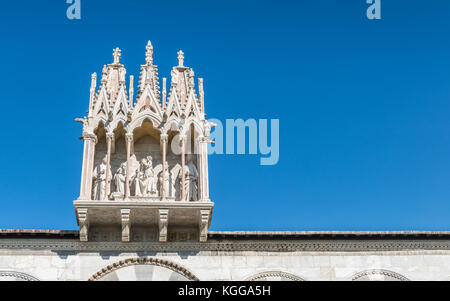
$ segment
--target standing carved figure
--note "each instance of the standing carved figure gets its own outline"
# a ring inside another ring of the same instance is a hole
[[[164,170],[160,173],[159,180],[160,195],[163,196],[163,195],[167,197],[170,196],[170,174],[168,169],[168,165],[166,162]],[[164,195],[163,193],[164,190]]]
[[[184,182],[185,186],[184,185],[185,191],[185,200],[183,201],[197,201],[198,199],[198,177],[199,175],[196,167],[191,157],[190,157],[184,171],[185,183]]]
[[[103,200],[107,197],[105,193],[106,191],[106,185],[107,181],[106,180],[107,161],[106,157],[104,158],[103,158],[102,162],[95,167],[93,176],[94,186],[94,199],[97,200]],[[107,180],[111,180],[111,177]]]
[[[135,180],[136,196],[140,197],[144,197],[155,196],[157,192],[156,191],[156,186],[154,182],[154,173],[152,165],[152,157],[150,156],[141,160],[140,169],[137,174]]]
[[[123,162],[117,170],[114,176],[115,183],[116,189],[116,194],[118,194],[120,196],[124,196],[125,194],[126,177],[127,163],[125,162]]]

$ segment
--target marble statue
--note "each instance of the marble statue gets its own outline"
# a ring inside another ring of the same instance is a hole
[[[121,50],[119,48],[115,48],[113,52],[114,62],[115,65],[120,64],[121,54]]]
[[[102,200],[106,199],[106,180],[107,160],[106,158],[107,157],[103,158],[101,163],[100,163],[95,167],[93,176],[94,186],[94,199],[97,200]]]
[[[154,182],[154,174],[152,161],[152,157],[150,156],[141,160],[140,166],[135,178],[136,196],[143,197],[156,196],[157,192],[156,190],[156,186]]]
[[[183,201],[197,201],[198,199],[198,177],[199,175],[196,167],[191,157],[188,157],[188,162],[184,171],[185,181],[184,185],[185,193],[185,200]]]
[[[118,169],[115,174],[114,177],[116,189],[116,194],[121,195],[119,196],[124,196],[125,194],[126,177],[127,163],[125,162],[123,162]]]
[[[160,173],[159,180],[160,195],[170,196],[170,175],[168,167],[168,165],[166,162],[164,170]],[[164,190],[164,195],[163,193]]]

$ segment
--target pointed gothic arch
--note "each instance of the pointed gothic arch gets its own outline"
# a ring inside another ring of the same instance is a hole
[[[181,128],[180,133],[181,135],[185,135],[191,128],[192,125],[199,135],[203,136],[204,132],[204,130],[203,126],[199,121],[194,118],[187,118]]]
[[[94,120],[92,124],[92,129],[91,127],[92,133],[96,133],[98,130],[100,126],[102,126],[106,129],[105,130],[108,128],[108,124],[109,124],[108,120],[102,116],[97,116]]]
[[[158,129],[160,124],[162,122],[160,117],[156,114],[148,110],[147,110],[138,114],[133,121],[129,124],[128,131],[128,132],[132,133],[133,132],[137,129],[141,127],[142,127],[142,125],[146,120],[150,121],[155,129]]]
[[[128,122],[125,118],[119,117],[118,118],[112,121],[107,127],[107,131],[111,133],[115,131],[119,128],[121,127],[127,131],[129,126]]]

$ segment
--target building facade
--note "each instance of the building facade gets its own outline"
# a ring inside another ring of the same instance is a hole
[[[149,42],[146,47],[145,62],[142,66],[136,96],[134,92],[134,78],[130,75],[127,86],[126,68],[120,63],[122,53],[118,48],[113,51],[113,63],[104,66],[98,86],[96,73],[92,75],[88,113],[86,117],[75,119],[83,125],[83,139],[84,147],[79,198],[73,202],[80,231],[0,230],[0,280],[108,280],[193,280],[288,280],[292,281],[321,280],[450,280],[450,232],[209,232],[214,205],[210,197],[208,179],[208,147],[211,129],[216,126],[205,118],[205,97],[202,78],[196,81],[194,70],[184,65],[184,52],[178,52],[178,65],[172,68],[170,83],[164,77],[160,86],[157,67],[153,59],[153,45]]]

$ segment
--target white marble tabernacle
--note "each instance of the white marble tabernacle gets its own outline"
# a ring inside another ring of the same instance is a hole
[[[97,74],[92,75],[88,115],[76,120],[83,124],[84,149],[80,197],[74,203],[82,241],[88,241],[90,234],[100,231],[106,227],[112,231],[121,232],[123,242],[129,242],[134,227],[144,232],[151,233],[158,231],[157,239],[162,242],[167,241],[167,233],[178,228],[188,229],[201,240],[205,242],[214,204],[210,201],[208,182],[208,160],[207,145],[210,141],[210,131],[214,125],[205,119],[203,79],[199,78],[196,91],[194,70],[184,65],[184,53],[180,50],[177,55],[178,65],[172,68],[170,86],[167,91],[167,79],[163,78],[161,94],[158,73],[158,69],[153,60],[153,46],[149,41],[145,53],[145,64],[141,66],[141,71],[138,91],[134,100],[133,75],[126,83],[126,68],[120,63],[122,52],[117,47],[113,53],[113,63],[103,67],[100,84],[97,88]]]

